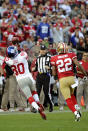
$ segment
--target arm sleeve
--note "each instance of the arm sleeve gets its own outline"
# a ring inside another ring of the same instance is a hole
[[[23,51],[19,54],[26,59],[27,61],[28,59],[28,54],[25,52]]]
[[[55,66],[55,57],[53,55],[50,60],[51,65],[54,66]]]
[[[74,53],[73,52],[71,56],[72,60],[78,57],[77,56],[75,53]]]

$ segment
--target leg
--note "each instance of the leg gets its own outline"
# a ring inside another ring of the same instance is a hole
[[[75,77],[65,77],[61,79],[60,80],[60,87],[62,94],[64,97],[70,110],[74,113],[76,120],[76,121],[80,121],[79,120],[81,116],[80,112],[79,112],[75,109],[75,105],[72,100],[71,97],[71,85],[75,83],[74,78]]]
[[[9,78],[7,78],[6,81],[4,91],[2,98],[1,107],[2,109],[7,110],[8,101],[9,91]]]
[[[84,86],[83,82],[81,78],[79,78],[78,80],[79,84],[78,82],[77,93],[77,102],[80,107],[81,107],[81,99],[83,95],[83,92],[84,88],[83,90]]]
[[[77,111],[76,110],[74,106],[74,104],[71,98],[71,94],[70,87],[74,82],[74,77],[68,77],[60,79],[60,89],[62,93],[62,94],[64,97],[70,110],[73,112]]]
[[[39,98],[40,97],[40,93],[42,88],[42,76],[39,74],[38,73],[36,80],[36,87]]]
[[[15,93],[17,86],[16,77],[14,76],[10,76],[9,79],[9,98],[10,108],[14,108],[15,98]]]
[[[88,110],[88,81],[85,81],[84,90],[84,101],[86,109]]]
[[[31,93],[31,87],[33,84],[32,79],[31,81],[30,77],[26,77],[26,78],[18,80],[18,83],[19,87],[24,94],[25,96],[28,100],[28,101],[32,106],[33,107],[39,112],[43,119],[46,119],[46,116],[43,111],[42,108],[41,109],[35,101]]]
[[[49,111],[52,112],[53,110],[53,103],[51,99],[50,88],[50,76],[46,75],[44,75],[43,78],[43,86],[44,94],[46,99],[49,103],[50,107],[49,106]]]
[[[38,94],[35,87],[35,83],[34,85],[32,81],[30,86],[29,84],[31,91],[32,95],[34,99],[38,105],[38,106],[42,108],[43,111],[44,109],[44,108],[42,104],[40,104],[41,102],[39,100]],[[39,92],[41,90],[41,86],[40,85],[40,89]],[[40,97],[41,97],[41,96],[40,95]]]
[[[60,90],[60,88],[58,88],[58,98],[59,104],[59,108],[62,112],[64,106],[65,100]]]
[[[15,91],[15,101],[17,105],[17,110],[20,111],[25,109],[26,107],[27,109],[27,100],[23,94],[21,92],[18,86],[18,84]]]

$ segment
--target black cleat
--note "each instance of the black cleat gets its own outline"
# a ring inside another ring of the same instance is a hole
[[[78,121],[76,122],[80,121],[81,115],[81,114],[78,110],[77,113],[75,115],[75,121]]]
[[[53,110],[53,105],[50,105],[49,110],[49,112],[52,112]]]

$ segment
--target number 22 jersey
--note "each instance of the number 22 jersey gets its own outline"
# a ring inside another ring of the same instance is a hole
[[[57,74],[59,79],[64,77],[73,76],[74,76],[73,65],[73,59],[78,57],[76,55],[75,53],[65,53],[67,54],[62,54],[51,57],[51,65],[56,67]]]

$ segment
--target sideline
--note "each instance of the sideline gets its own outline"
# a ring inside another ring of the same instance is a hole
[[[28,112],[24,112],[18,111],[20,112],[14,111],[16,112],[3,111],[5,112],[0,112],[0,115],[18,115],[31,114],[39,114],[37,113]],[[52,112],[46,111],[45,110],[46,115],[47,113],[51,114],[50,113],[52,114],[57,113],[70,113],[71,111],[70,110],[66,110],[62,111],[57,110]],[[86,109],[82,110],[82,112],[88,112],[88,110],[84,110]]]

